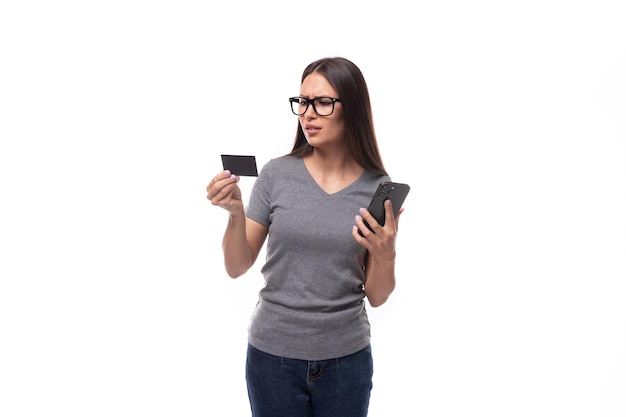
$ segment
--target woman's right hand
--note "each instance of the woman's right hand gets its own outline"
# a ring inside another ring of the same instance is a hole
[[[229,213],[234,214],[243,209],[243,205],[241,195],[241,191],[237,184],[241,178],[226,170],[221,172],[212,179],[210,183],[206,188],[207,192],[207,198],[214,206],[218,206],[226,209]]]

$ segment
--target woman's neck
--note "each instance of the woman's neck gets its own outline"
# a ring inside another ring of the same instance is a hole
[[[330,193],[340,190],[353,182],[362,174],[363,170],[354,160],[343,155],[337,154],[328,155],[314,149],[314,152],[304,158],[305,165],[311,176],[313,177],[320,187]]]

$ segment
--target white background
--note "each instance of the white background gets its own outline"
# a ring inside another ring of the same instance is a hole
[[[244,277],[232,281],[223,271],[220,246],[227,215],[205,199],[205,185],[221,168],[219,153],[255,154],[260,165],[291,150],[296,124],[286,98],[299,92],[300,73],[311,60],[338,55],[351,59],[362,69],[370,89],[378,137],[385,164],[395,180],[412,184],[398,239],[398,287],[386,305],[370,311],[376,371],[370,416],[511,416],[625,417],[626,409],[626,13],[621,1],[387,1],[229,2],[128,0],[124,1],[6,1],[0,7],[0,199],[0,414],[4,416],[247,416],[249,411],[243,371],[248,321],[261,285],[260,263]],[[246,177],[240,183],[246,197],[254,180]]]

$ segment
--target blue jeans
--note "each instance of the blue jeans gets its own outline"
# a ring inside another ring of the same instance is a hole
[[[246,367],[246,378],[251,408],[253,417],[367,417],[370,395],[372,387],[373,362],[370,344],[359,352],[343,357],[329,360],[313,361],[291,359],[270,355],[248,345]]]

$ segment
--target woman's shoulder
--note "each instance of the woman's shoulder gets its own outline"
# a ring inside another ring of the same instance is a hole
[[[389,175],[381,174],[370,171],[365,171],[363,174],[363,180],[365,183],[378,185],[379,183],[387,181],[391,181],[391,179]]]
[[[287,155],[272,158],[263,166],[263,170],[271,172],[280,171],[291,171],[298,168],[302,162],[301,163],[301,158],[293,156]]]

